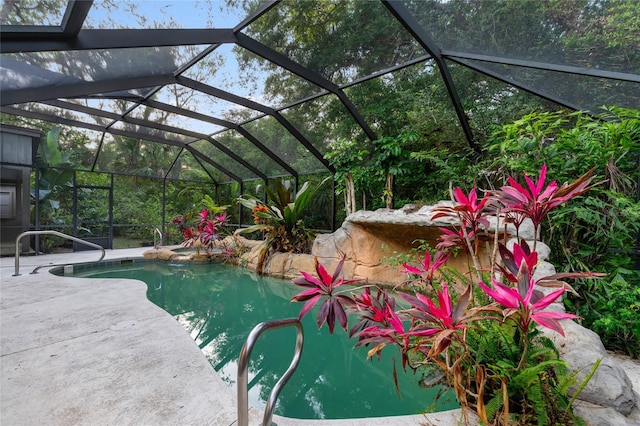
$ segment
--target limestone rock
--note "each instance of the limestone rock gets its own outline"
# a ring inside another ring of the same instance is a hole
[[[555,274],[556,270],[554,266],[550,263],[545,261],[539,261],[534,274],[534,280],[538,280],[544,277],[548,277]]]
[[[517,240],[523,239],[527,241],[533,241],[535,233],[533,223],[530,219],[525,219],[518,229],[511,223],[507,223],[506,231],[511,238],[515,238],[517,242]],[[496,228],[497,221],[496,217],[488,217],[489,225],[489,230],[494,231]],[[500,232],[504,232],[505,226],[505,219],[503,215],[500,219],[499,230]]]
[[[581,326],[573,321],[564,321],[562,325],[565,332],[564,337],[557,333],[545,330],[546,335],[552,339],[560,352],[562,359],[566,361],[572,370],[578,370],[576,386],[580,384],[586,378],[597,359],[602,358],[600,365],[587,385],[577,397],[581,400],[611,408],[625,416],[629,415],[636,406],[637,402],[632,384],[623,368],[614,360],[609,357],[598,335],[594,332]]]
[[[262,250],[264,242],[260,242],[263,244],[256,244],[251,247],[249,251],[245,253],[241,256],[241,260],[249,270],[257,270],[258,260],[260,255],[260,251]]]
[[[158,254],[157,250],[153,249],[154,250],[148,250],[143,253],[143,257],[146,259],[156,259],[158,258]]]
[[[636,426],[640,424],[640,409],[634,408],[628,416],[623,415],[612,408],[590,403],[585,401],[578,400],[573,404],[574,414],[582,419],[590,426]]]
[[[157,252],[157,259],[167,261],[170,260],[175,254],[176,253],[168,249],[158,249]]]
[[[193,262],[193,258],[191,255],[187,254],[175,254],[169,259],[173,262],[180,263],[186,263]]]
[[[344,274],[351,273],[351,278],[367,280],[372,283],[396,286],[405,282],[406,276],[400,272],[401,267],[388,265],[388,259],[401,254],[409,254],[424,241],[434,248],[442,232],[439,227],[453,227],[457,221],[451,218],[440,218],[432,221],[435,208],[442,206],[452,206],[452,202],[441,202],[434,205],[422,207],[416,211],[415,206],[399,210],[359,211],[347,217],[341,227],[332,234],[318,235],[313,243],[312,254],[318,257],[322,264],[328,267],[336,265],[344,256],[346,260],[344,267]],[[465,254],[461,253],[456,257],[451,257],[447,263],[449,267],[466,269],[470,261]],[[486,266],[489,257],[482,246],[480,252],[481,263]]]
[[[188,258],[193,262],[207,262],[211,260],[210,256],[203,252],[199,253],[201,254],[193,253],[188,256]]]

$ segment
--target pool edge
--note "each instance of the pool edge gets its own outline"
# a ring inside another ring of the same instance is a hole
[[[175,380],[168,383],[157,382],[156,386],[161,390],[168,385],[186,395],[190,395],[190,399],[220,409],[217,418],[206,408],[196,408],[193,415],[187,416],[195,424],[206,423],[224,426],[235,424],[236,405],[234,392],[223,383],[219,376],[211,367],[207,359],[183,327],[168,313],[155,305],[146,298],[145,292],[139,289],[130,294],[135,304],[160,311],[156,320],[148,325],[152,328],[158,328],[156,323],[162,323],[161,329],[153,332],[170,333],[178,341],[182,341],[180,350],[191,360],[190,369],[198,369],[205,381],[196,386],[192,383],[185,383]],[[26,275],[7,279],[3,262],[2,299],[11,292],[14,297],[20,297],[14,293],[22,293],[23,298],[28,298],[29,290],[50,292],[50,298],[46,295],[40,303],[49,304],[55,314],[55,305],[66,298],[75,296],[81,299],[87,297],[86,286],[81,285],[87,278],[71,278],[52,275],[45,268],[39,275]],[[334,426],[385,425],[436,424],[440,425],[459,424],[462,420],[461,409],[442,412],[404,416],[397,416],[354,419],[320,420],[305,420],[274,416],[274,420],[279,426],[294,425],[330,425]],[[5,366],[9,371],[8,360],[3,351],[2,373],[3,392],[1,396],[2,400],[1,420],[9,421],[12,408],[6,405],[11,401],[4,396],[18,390],[10,388],[13,384],[6,383]],[[17,325],[11,323],[10,316],[16,314],[19,303],[2,310],[3,328],[7,326],[18,327],[26,325],[25,318],[29,317],[28,311],[21,314],[22,318]],[[157,411],[162,412],[166,423],[170,423],[172,417],[180,423],[185,423],[184,411],[180,408],[172,411],[164,407]],[[122,313],[114,318],[113,313],[118,311],[115,304],[112,310],[105,309],[106,329],[127,319],[127,315]],[[102,290],[109,292],[119,292],[124,290],[114,283],[123,282],[130,286],[130,279],[109,279],[109,281],[99,285]],[[171,361],[171,351],[167,352],[165,346],[144,348],[145,353],[153,353],[162,358],[168,358],[167,362]],[[68,423],[69,418],[55,417],[55,412],[63,412],[71,407],[65,407],[63,399],[59,404],[53,404],[58,408],[52,409],[54,416],[49,418],[55,425],[58,418],[60,424]],[[129,417],[125,417],[120,420],[140,420],[148,417],[148,410],[140,410],[128,413]],[[262,413],[253,407],[250,414],[251,425],[261,423]],[[71,306],[58,306],[57,314],[59,321],[63,321]],[[66,340],[66,345],[81,344],[80,337]],[[108,354],[98,351],[91,355],[97,359],[105,358]],[[107,417],[91,417],[92,420],[103,420],[97,423],[111,423]],[[206,401],[202,401],[203,395],[194,395],[196,389],[204,390]],[[92,315],[91,306],[84,306],[87,318]],[[122,259],[114,256],[118,250],[112,250],[110,260]],[[93,329],[86,332],[82,337],[97,333]],[[148,330],[140,328],[137,332],[144,336]],[[115,301],[119,300],[120,294],[111,294]],[[91,296],[105,300],[99,293]],[[20,281],[21,285],[4,285]],[[46,359],[36,356],[46,365]],[[138,388],[144,389],[144,384],[138,383]],[[123,404],[120,409],[128,409],[127,404]],[[217,380],[213,379],[210,373],[214,373]],[[184,339],[185,335],[191,343],[187,343]],[[33,382],[37,384],[38,378],[33,378]],[[29,305],[29,301],[25,300],[24,306]],[[147,402],[143,394],[140,399]],[[82,316],[82,311],[74,314]],[[222,383],[223,389],[217,386]],[[178,364],[183,360],[177,359]],[[159,320],[162,316],[166,320]],[[6,317],[10,323],[5,322]],[[107,400],[108,395],[103,395]]]

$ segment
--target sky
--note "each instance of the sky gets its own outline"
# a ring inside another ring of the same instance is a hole
[[[230,11],[226,6],[226,2],[222,0],[175,0],[171,1],[149,0],[121,1],[123,0],[110,1],[96,0],[93,5],[87,19],[87,24],[94,26],[100,22],[117,13],[117,23],[128,28],[152,28],[159,24],[159,27],[167,27],[167,23],[173,20],[178,28],[232,28],[244,18],[244,11],[240,10]],[[146,18],[146,23],[141,23],[137,15]]]

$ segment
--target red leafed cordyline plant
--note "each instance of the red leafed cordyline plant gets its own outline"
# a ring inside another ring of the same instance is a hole
[[[384,289],[378,288],[374,296],[367,284],[362,292],[340,286],[356,281],[340,278],[344,257],[332,275],[316,260],[317,278],[306,272],[292,282],[307,289],[293,297],[292,301],[305,302],[300,314],[300,319],[320,302],[317,320],[319,328],[326,322],[332,334],[336,321],[346,332],[350,317],[356,319],[348,334],[357,340],[356,346],[369,347],[367,358],[378,357],[386,346],[394,346],[400,350],[402,367],[425,371],[440,370],[445,384],[453,390],[463,409],[464,421],[469,422],[468,411],[473,411],[482,423],[499,425],[520,424],[581,424],[573,414],[567,389],[575,377],[561,360],[551,340],[542,334],[540,327],[565,335],[560,320],[575,319],[575,315],[546,309],[567,291],[574,291],[564,280],[570,278],[602,276],[595,273],[565,273],[534,279],[539,256],[526,241],[515,239],[510,250],[498,237],[507,238],[506,234],[497,234],[500,224],[495,224],[496,266],[485,272],[479,267],[477,234],[490,234],[488,217],[492,215],[507,220],[517,217],[517,228],[525,217],[533,222],[535,237],[542,220],[551,209],[586,191],[592,178],[590,171],[573,183],[559,186],[553,181],[545,188],[546,169],[543,165],[537,182],[525,175],[526,187],[509,177],[510,185],[486,194],[479,202],[475,186],[468,195],[458,188],[453,191],[455,206],[438,208],[434,217],[452,216],[460,220],[456,231],[446,229],[433,255],[427,251],[417,265],[405,263],[402,272],[414,276],[412,283],[420,282],[415,293],[397,292],[398,301]],[[460,245],[474,260],[475,274],[467,274],[468,282],[446,282],[442,270],[452,248]],[[553,288],[545,296],[541,287]]]
[[[537,183],[524,172],[524,178],[526,182],[526,187],[517,182],[513,177],[508,177],[509,185],[504,186],[494,194],[500,202],[511,214],[514,219],[514,224],[517,224],[516,231],[522,222],[521,217],[530,219],[533,224],[536,237],[540,226],[543,220],[552,209],[564,203],[574,197],[587,191],[592,180],[592,174],[596,168],[590,170],[571,184],[566,183],[560,186],[554,180],[544,187],[547,169],[543,163]],[[534,244],[533,250],[537,249]]]
[[[198,216],[196,227],[190,227],[185,229],[183,234],[185,241],[181,244],[186,247],[195,247],[198,255],[200,254],[200,250],[204,249],[207,254],[210,254],[211,250],[215,247],[221,236],[223,235],[222,230],[227,223],[228,219],[226,212],[218,214],[213,214],[207,209],[203,209]]]

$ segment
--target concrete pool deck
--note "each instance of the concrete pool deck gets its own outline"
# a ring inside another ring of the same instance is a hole
[[[15,257],[0,257],[0,425],[110,425],[201,425],[229,426],[237,424],[236,393],[223,382],[190,336],[172,316],[146,299],[146,284],[140,281],[120,279],[86,279],[55,276],[47,271],[53,265],[97,261],[99,251],[20,257],[20,276],[14,276]],[[379,418],[336,420],[301,420],[273,416],[278,426],[299,425],[367,426],[384,425],[457,425],[461,420],[460,410],[432,414]],[[105,259],[139,258],[149,248],[106,250]],[[250,425],[262,424],[262,413],[253,407],[250,411]],[[39,265],[50,265],[32,276],[31,271]]]

